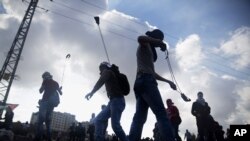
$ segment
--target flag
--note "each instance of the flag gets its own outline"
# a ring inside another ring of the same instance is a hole
[[[13,110],[20,104],[5,104]]]

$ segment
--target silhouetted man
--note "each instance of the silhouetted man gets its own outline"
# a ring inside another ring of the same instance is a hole
[[[184,137],[184,141],[186,138],[186,141],[191,141],[192,140],[192,136],[190,132],[186,129],[185,136]]]
[[[112,128],[118,138],[122,141],[128,141],[128,140],[125,133],[120,124],[121,115],[125,108],[125,99],[120,87],[119,82],[114,72],[110,69],[111,65],[107,62],[102,62],[99,67],[100,72],[101,75],[99,79],[96,83],[92,91],[85,96],[85,97],[88,101],[98,89],[99,90],[105,83],[107,94],[110,100],[106,107],[97,115],[94,121],[95,125],[95,141],[104,141],[105,137],[105,135],[103,135],[105,128],[108,119],[111,118],[111,122]]]
[[[210,110],[210,108],[208,104],[203,97],[203,93],[202,92],[198,92],[197,97],[198,97],[196,101],[193,103],[191,113],[196,117],[196,121],[198,130],[198,135],[199,141],[205,141],[203,140],[208,139],[209,129],[209,121],[211,121]]]
[[[137,72],[134,87],[135,96],[136,100],[136,109],[130,129],[129,138],[130,141],[140,141],[144,123],[146,122],[148,113],[148,109],[151,108],[152,112],[155,114],[159,128],[163,141],[174,141],[173,130],[172,132],[171,124],[166,115],[165,109],[157,84],[156,80],[159,80],[168,83],[172,89],[176,90],[176,86],[173,82],[162,77],[155,72],[154,63],[157,59],[157,54],[155,48],[160,47],[161,51],[166,51],[166,45],[163,41],[164,35],[162,31],[158,29],[154,29],[156,30],[146,32],[146,35],[139,36],[137,40],[139,44],[136,54],[137,60]]]
[[[40,93],[43,93],[43,96],[41,100],[39,100],[39,107],[38,124],[37,131],[35,140],[38,141],[42,139],[43,131],[43,124],[45,121],[46,128],[46,132],[48,141],[52,140],[51,139],[51,131],[50,127],[52,115],[55,106],[54,103],[54,96],[57,95],[59,99],[58,93],[62,95],[62,92],[60,87],[59,89],[59,84],[55,81],[53,80],[53,76],[48,72],[44,72],[42,75],[43,81],[41,86],[39,90]]]

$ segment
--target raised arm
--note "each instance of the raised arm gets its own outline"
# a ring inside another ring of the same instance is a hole
[[[139,36],[138,39],[137,38],[139,44],[143,46],[147,45],[148,44],[152,44],[156,47],[160,47],[162,51],[165,51],[166,49],[166,45],[162,40],[153,38],[152,37],[141,35],[143,36]]]

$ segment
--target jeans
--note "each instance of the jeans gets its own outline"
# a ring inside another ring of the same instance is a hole
[[[95,141],[104,141],[105,137],[105,133],[107,126],[107,122],[110,117],[111,117],[111,122],[112,128],[118,138],[122,141],[128,141],[127,137],[120,124],[121,115],[125,108],[125,101],[124,97],[115,97],[110,100],[108,104],[97,116],[94,121],[95,125]]]
[[[130,141],[138,141],[141,139],[142,129],[143,131],[143,126],[147,119],[147,117],[149,106],[155,115],[159,126],[159,130],[163,141],[174,141],[174,137],[170,122],[167,116],[163,102],[160,93],[158,89],[156,80],[153,75],[149,74],[141,74],[137,76],[134,86],[135,95],[136,99],[136,109],[130,129],[129,138]]]
[[[196,118],[197,122],[198,133],[198,137],[199,141],[214,141],[213,136],[213,132],[214,132],[211,126],[212,124],[213,126],[214,120],[211,115],[204,115],[206,116],[201,116]]]
[[[172,122],[171,125],[172,123],[172,127],[174,131],[174,137],[176,140],[177,141],[182,141],[182,140],[178,133],[179,131],[179,124],[175,123]]]
[[[51,138],[51,120],[54,107],[54,106],[51,105],[47,102],[49,101],[43,101],[40,103],[39,110],[38,121],[37,132],[36,136],[37,140],[41,140],[41,139],[43,135],[43,122],[45,122],[46,128],[46,132],[48,140],[52,139]]]

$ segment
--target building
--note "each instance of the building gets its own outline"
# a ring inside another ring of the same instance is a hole
[[[56,112],[54,111],[52,115],[51,128],[52,131],[56,131],[65,132],[69,129],[70,125],[74,122],[78,122],[75,119],[75,115],[74,115],[67,113]],[[31,119],[30,123],[32,124],[36,124],[38,120],[37,121],[38,117],[38,112],[34,113],[32,113]]]
[[[75,115],[72,115],[68,113],[54,112],[53,111],[52,117],[51,128],[52,130],[65,132],[69,129],[70,125],[74,122],[78,122],[75,119]]]
[[[34,112],[36,113],[32,113],[31,120],[30,119],[30,124],[31,124],[35,125],[37,123],[38,119],[38,112]]]

